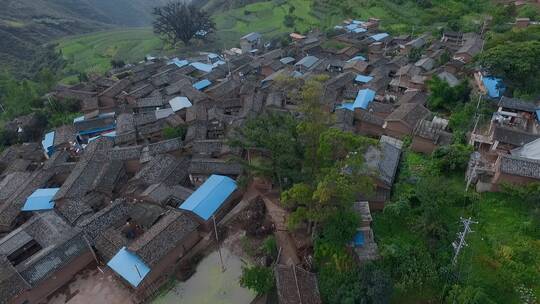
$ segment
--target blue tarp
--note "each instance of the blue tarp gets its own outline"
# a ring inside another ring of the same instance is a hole
[[[53,154],[54,150],[53,146],[55,133],[53,130],[52,132],[46,133],[44,138],[41,143],[43,149],[48,156],[50,156]]]
[[[362,246],[363,246],[365,242],[364,237],[364,233],[362,231],[358,231],[354,237],[353,242],[355,247]]]
[[[536,112],[537,120],[540,124],[540,109],[537,109]]]
[[[377,34],[370,36],[370,38],[376,41],[379,41],[384,39],[390,36],[389,35],[388,33],[380,33],[378,34]]]
[[[373,77],[371,76],[361,75],[357,75],[357,77],[355,79],[356,82],[367,83],[373,79]]]
[[[58,192],[59,188],[45,188],[43,189],[38,189],[31,194],[27,199],[24,205],[21,210],[23,211],[27,211],[48,210],[53,209],[55,204],[53,200],[54,195]]]
[[[198,70],[201,71],[208,73],[212,71],[213,67],[212,65],[207,64],[199,62],[195,62],[191,63],[191,67],[192,66]]]
[[[116,254],[107,264],[110,268],[132,285],[133,287],[137,287],[148,273],[150,272],[150,268],[144,263],[142,259],[135,254],[127,250],[126,247],[122,247]]]
[[[205,80],[202,80],[193,84],[193,87],[197,89],[198,90],[202,90],[207,87],[211,85],[211,82],[207,79],[203,79]]]
[[[501,79],[493,77],[483,77],[483,84],[487,91],[487,95],[492,98],[497,98],[501,97],[505,89]]]
[[[359,91],[355,100],[353,103],[343,103],[340,107],[339,105],[338,109],[345,109],[353,111],[354,109],[361,108],[365,110],[367,110],[368,107],[370,103],[374,100],[376,92],[370,89],[364,89]]]
[[[199,187],[184,203],[179,206],[180,209],[187,210],[192,212],[207,221],[221,206],[227,199],[237,188],[236,182],[229,177],[217,175],[211,175],[206,182]]]

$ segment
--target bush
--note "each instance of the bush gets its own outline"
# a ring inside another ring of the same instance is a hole
[[[242,270],[242,275],[240,279],[240,284],[241,286],[252,290],[259,295],[265,294],[269,292],[274,288],[275,284],[274,277],[272,269],[266,267],[258,266],[253,266],[251,267],[244,267]]]
[[[471,146],[460,144],[454,144],[449,146],[443,146],[438,148],[433,152],[432,157],[437,167],[442,171],[462,171],[466,169],[471,154],[473,150]]]
[[[176,127],[166,127],[162,130],[162,134],[165,139],[181,138],[183,141],[185,138],[185,136],[187,132],[187,128],[184,126],[180,126]]]
[[[262,249],[265,254],[273,258],[273,259],[277,258],[278,253],[278,249],[276,240],[274,236],[273,235],[266,238],[262,245]]]

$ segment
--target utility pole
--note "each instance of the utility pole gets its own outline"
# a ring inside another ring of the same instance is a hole
[[[452,263],[455,265],[457,261],[457,259],[462,248],[468,246],[468,245],[465,240],[468,233],[475,232],[470,229],[470,225],[472,224],[476,224],[479,222],[474,221],[469,217],[470,218],[466,219],[461,218],[461,221],[464,227],[464,228],[463,232],[461,232],[457,233],[459,239],[452,243],[452,245],[454,248],[454,255]]]
[[[221,247],[219,241],[216,222],[215,217],[215,215],[212,216],[212,217],[214,228],[215,235],[216,239],[217,246],[220,259],[221,264],[222,272],[225,272],[225,266],[223,260],[221,251]]]

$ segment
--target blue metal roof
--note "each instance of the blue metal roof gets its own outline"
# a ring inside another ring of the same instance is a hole
[[[213,67],[212,65],[207,64],[199,62],[194,62],[190,64],[192,66],[198,70],[208,73],[212,71]]]
[[[175,64],[177,67],[181,68],[189,64],[190,63],[186,60],[181,60],[177,58],[175,58],[171,60],[171,64]]]
[[[370,89],[365,89],[359,91],[357,96],[354,102],[353,108],[358,108],[367,109],[370,103],[374,100],[376,92]]]
[[[202,219],[207,220],[211,217],[237,188],[236,182],[229,177],[217,175],[212,175],[178,208],[185,210],[190,211],[202,218]]]
[[[367,32],[367,29],[360,27],[356,28],[351,31],[354,33],[362,33]]]
[[[367,60],[364,56],[360,55],[358,55],[348,60],[347,62],[362,61],[367,61]]]
[[[80,130],[79,135],[89,135],[104,132],[113,130],[116,128],[116,124],[112,124],[99,128],[95,128],[87,130],[81,131]]]
[[[107,264],[110,268],[132,285],[133,287],[137,287],[148,273],[150,272],[150,268],[144,263],[142,259],[135,254],[127,250],[126,247],[122,247],[116,254]]]
[[[367,83],[373,79],[373,77],[372,76],[360,75],[359,73],[355,79],[356,82]]]
[[[97,136],[89,138],[88,141],[88,143],[101,137],[108,137],[112,138],[116,137],[117,134],[116,131],[113,131],[109,132],[103,133]]]
[[[55,204],[53,200],[54,195],[58,192],[59,188],[46,188],[44,189],[38,189],[31,194],[27,199],[24,205],[21,210],[23,211],[27,211],[48,210],[53,209]]]
[[[487,95],[492,98],[498,98],[502,96],[502,94],[505,90],[504,86],[501,79],[493,77],[483,77],[483,84],[487,91]]]
[[[365,244],[364,233],[362,231],[358,231],[354,237],[353,242],[355,247],[362,246]]]
[[[309,68],[313,66],[319,59],[317,57],[313,56],[306,56],[296,63],[295,66],[301,65],[307,68]]]
[[[358,28],[358,24],[357,24],[351,23],[353,24],[350,24],[344,27],[349,31],[352,31],[357,28]]]
[[[384,39],[390,36],[389,35],[388,33],[380,33],[378,34],[377,34],[370,36],[370,38],[376,41],[379,41]]]
[[[280,58],[280,62],[284,64],[289,64],[295,61],[296,60],[292,57],[285,57],[281,59]]]
[[[171,107],[174,112],[181,110],[185,108],[188,108],[192,106],[192,104],[188,98],[186,97],[180,96],[182,97],[176,97],[168,101]]]
[[[241,39],[246,40],[252,42],[257,40],[261,38],[262,36],[262,35],[256,32],[252,32],[242,37]]]
[[[75,124],[76,123],[81,122],[85,120],[84,115],[82,116],[80,116],[73,119],[73,123]]]
[[[46,133],[41,143],[42,145],[43,150],[46,152],[48,156],[51,156],[53,154],[54,150],[53,146],[55,133],[53,130],[52,132]]]
[[[201,90],[211,85],[211,83],[208,79],[204,79],[200,81],[193,84],[193,87],[197,89],[197,90]]]

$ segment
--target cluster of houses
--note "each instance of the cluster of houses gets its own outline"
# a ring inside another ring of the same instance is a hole
[[[305,35],[291,33],[291,46],[272,49],[257,32],[241,37],[240,47],[219,54],[205,53],[187,58],[148,58],[139,64],[111,70],[108,74],[74,86],[58,86],[50,95],[59,100],[77,100],[81,106],[82,116],[45,134],[41,143],[28,143],[9,147],[0,156],[0,303],[36,303],[68,282],[73,276],[95,260],[103,261],[123,283],[143,300],[157,288],[175,268],[241,199],[242,191],[235,181],[244,169],[236,159],[245,157],[245,152],[227,145],[227,136],[247,120],[265,111],[296,111],[297,107],[278,84],[280,79],[291,77],[301,81],[320,74],[328,75],[321,104],[336,115],[335,127],[379,139],[379,144],[365,151],[366,164],[377,188],[371,195],[359,195],[355,208],[361,219],[352,246],[360,261],[377,259],[378,252],[370,226],[372,210],[381,210],[390,197],[405,139],[410,137],[412,150],[428,154],[439,146],[450,144],[452,136],[446,119],[434,115],[426,106],[428,96],[426,82],[436,75],[453,86],[474,73],[466,64],[482,50],[483,39],[475,33],[445,32],[440,40],[429,35],[393,37],[379,30],[379,19],[367,21],[347,20],[336,28],[332,39],[315,30]],[[489,183],[511,179],[523,181],[540,178],[538,109],[517,100],[503,98],[487,134],[473,133],[470,141],[480,150],[474,166],[474,182]],[[295,265],[277,265],[275,269],[279,303],[321,303],[315,275]],[[498,80],[479,73],[478,80],[487,87],[491,97],[500,98],[500,86],[489,85]],[[168,138],[166,129],[182,131],[180,137]]]

